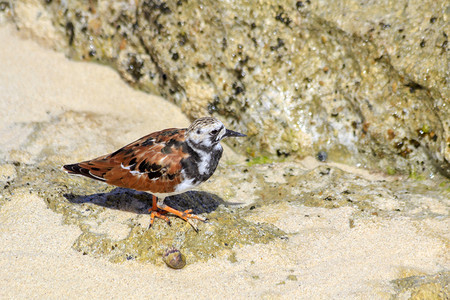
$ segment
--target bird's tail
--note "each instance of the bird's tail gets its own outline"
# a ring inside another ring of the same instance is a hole
[[[87,168],[81,166],[80,163],[76,163],[74,164],[64,165],[62,168],[62,170],[72,175],[79,175],[91,178],[92,179],[103,181],[105,181],[105,179],[101,177],[95,175]]]

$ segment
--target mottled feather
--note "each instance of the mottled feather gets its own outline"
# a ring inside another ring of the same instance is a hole
[[[185,134],[186,129],[178,129],[170,128],[147,135],[127,145],[111,154],[106,155],[90,160],[71,165],[65,165],[64,167],[69,173],[82,175],[90,178],[103,181],[116,186],[130,188],[142,191],[151,191],[155,193],[172,193],[177,185],[182,182],[183,178],[181,175],[180,161],[190,156],[188,153],[183,152],[183,145],[185,141]]]

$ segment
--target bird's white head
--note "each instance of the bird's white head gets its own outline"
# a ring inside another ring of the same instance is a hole
[[[195,120],[188,128],[186,134],[186,139],[193,147],[201,149],[206,149],[215,147],[223,138],[228,137],[244,137],[247,135],[227,129],[226,129],[222,122],[214,118],[210,117],[204,117]]]

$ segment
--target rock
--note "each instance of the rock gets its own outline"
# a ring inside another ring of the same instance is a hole
[[[56,33],[51,32],[52,45],[65,51],[70,57],[110,64],[132,85],[152,93],[157,93],[178,104],[186,114],[192,118],[209,114],[215,115],[236,129],[247,133],[250,139],[235,141],[236,149],[245,149],[250,157],[300,157],[326,150],[330,160],[379,169],[389,173],[432,174],[437,171],[450,176],[450,108],[448,82],[448,37],[443,25],[447,22],[445,1],[414,2],[398,1],[363,4],[353,0],[346,6],[344,15],[338,1],[267,1],[263,3],[224,1],[184,2],[143,1],[139,3],[124,1],[72,2],[44,2],[16,1],[14,21],[21,30],[29,30],[40,36],[44,34],[40,29],[41,20],[35,14],[51,19]]]
[[[419,220],[427,216],[438,219],[447,217],[446,203],[449,192],[449,182],[444,180],[439,183],[429,180],[420,181],[389,177],[377,177],[367,172],[359,174],[349,173],[336,166],[318,164],[309,169],[300,164],[286,163],[276,163],[250,166],[240,165],[220,167],[211,180],[201,186],[202,191],[193,191],[167,198],[165,203],[179,210],[193,209],[193,214],[202,214],[210,220],[206,223],[200,223],[198,234],[183,220],[171,216],[172,227],[162,220],[156,220],[152,228],[148,229],[150,218],[147,210],[151,204],[151,195],[127,189],[111,187],[79,177],[69,176],[55,167],[39,167],[27,165],[5,165],[5,169],[13,167],[14,178],[3,187],[5,198],[9,199],[16,193],[25,189],[45,200],[49,208],[62,215],[65,223],[78,225],[82,232],[72,247],[83,254],[106,258],[116,263],[126,260],[148,261],[158,264],[167,247],[176,246],[183,249],[183,253],[190,262],[204,261],[230,251],[234,246],[260,244],[286,239],[299,230],[295,222],[284,222],[290,218],[298,218],[291,213],[301,207],[321,208],[325,210],[347,208],[351,211],[351,221],[341,225],[347,228],[363,220],[374,217],[387,219],[401,216]],[[249,179],[244,183],[241,173]],[[216,195],[223,195],[223,199]]]
[[[412,276],[395,280],[393,282],[395,288],[397,292],[394,299],[448,299],[450,296],[450,272],[441,272],[433,275]]]
[[[192,209],[195,214],[208,214],[209,223],[199,223],[199,233],[193,230],[189,224],[178,218],[171,216],[171,226],[161,220],[156,220],[151,229],[148,228],[150,219],[148,209],[151,204],[151,194],[127,189],[110,187],[97,182],[90,182],[84,179],[71,177],[56,168],[37,168],[33,166],[16,166],[17,177],[3,187],[5,198],[11,198],[17,191],[26,189],[44,199],[50,209],[63,215],[64,223],[78,225],[82,232],[73,244],[73,248],[85,255],[106,258],[114,262],[133,260],[158,264],[167,248],[176,244],[183,248],[183,253],[190,262],[210,259],[225,251],[229,251],[233,246],[260,243],[267,243],[285,236],[283,231],[270,224],[248,221],[243,217],[249,212],[245,209],[233,209],[233,204],[223,200],[214,194],[203,192],[189,192],[167,198],[166,203],[177,209]]]

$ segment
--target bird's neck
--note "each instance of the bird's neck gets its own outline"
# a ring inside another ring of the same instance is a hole
[[[222,146],[218,143],[210,147],[203,147],[186,141],[186,152],[189,153],[189,157],[183,160],[182,163],[184,167],[186,176],[200,182],[207,180],[214,172],[222,155],[223,150]]]

